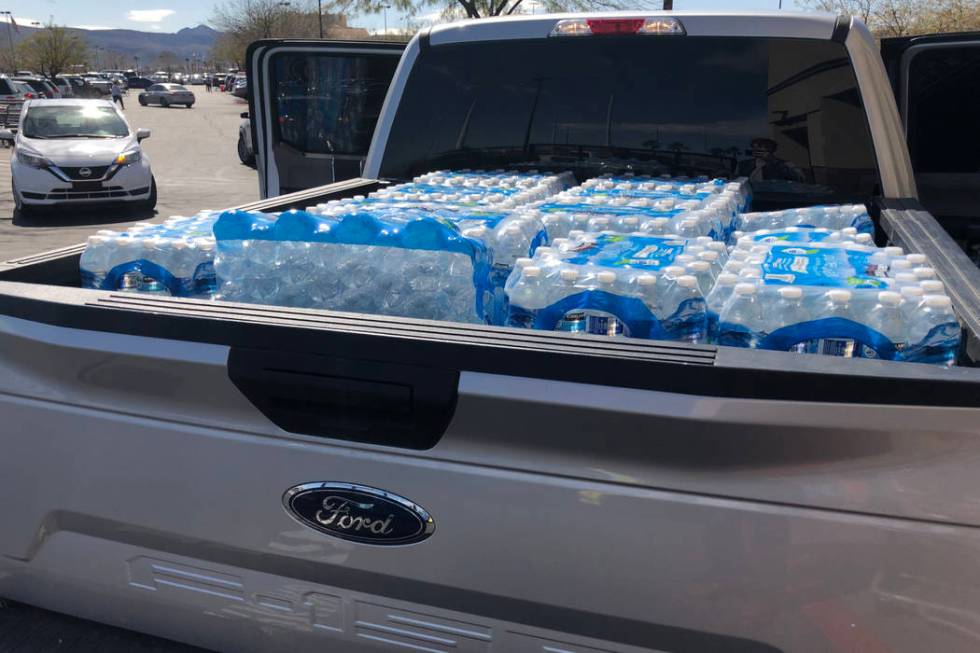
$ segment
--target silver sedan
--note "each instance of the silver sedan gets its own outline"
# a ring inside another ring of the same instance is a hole
[[[163,107],[167,107],[173,105],[183,105],[190,109],[196,100],[194,94],[183,86],[178,84],[168,83],[160,83],[151,86],[139,94],[138,99],[139,103],[144,106],[151,104],[158,104]]]

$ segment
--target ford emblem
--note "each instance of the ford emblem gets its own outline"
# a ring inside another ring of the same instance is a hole
[[[92,173],[90,168],[87,167],[83,167],[78,170],[79,175],[83,177],[89,177]]]
[[[288,513],[302,524],[329,535],[357,543],[376,545],[405,545],[419,542],[429,537],[435,528],[433,519],[425,509],[405,498],[377,488],[347,483],[327,482],[301,484],[287,490],[283,497],[283,503]]]

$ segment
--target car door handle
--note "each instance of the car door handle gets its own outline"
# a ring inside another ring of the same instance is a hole
[[[421,450],[434,447],[445,431],[455,411],[459,377],[459,370],[301,353],[233,347],[228,354],[228,377],[248,400],[276,425],[285,430],[294,433]]]

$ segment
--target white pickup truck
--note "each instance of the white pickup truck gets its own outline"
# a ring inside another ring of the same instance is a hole
[[[0,596],[223,651],[632,652],[649,651],[975,651],[980,645],[980,369],[980,272],[918,201],[902,124],[876,44],[860,21],[813,14],[675,14],[548,15],[457,23],[424,30],[407,47],[261,41],[249,51],[257,164],[269,199],[242,207],[272,211],[365,193],[432,169],[518,165],[571,170],[579,177],[649,166],[686,174],[750,174],[756,208],[857,201],[867,203],[884,241],[929,256],[960,317],[964,343],[955,368],[548,332],[79,289],[79,246],[0,264]],[[355,179],[277,197],[281,174],[346,161],[363,169]],[[370,137],[350,119],[372,94],[366,71],[395,67],[364,162],[357,161],[357,144]],[[311,109],[316,80],[340,74],[352,82],[331,116]],[[342,139],[317,140],[317,125],[353,125]],[[635,19],[663,20],[668,28],[640,33]],[[575,30],[555,30],[560,20],[578,20]]]

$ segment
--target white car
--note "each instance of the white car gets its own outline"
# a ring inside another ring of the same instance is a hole
[[[0,140],[13,141],[14,147],[11,163],[12,190],[16,208],[22,215],[38,208],[64,204],[85,205],[108,203],[124,203],[148,211],[156,205],[157,191],[149,160],[139,144],[151,134],[148,129],[133,130],[112,103],[106,100],[84,99],[30,100],[24,103],[16,136],[9,130],[0,130]]]

